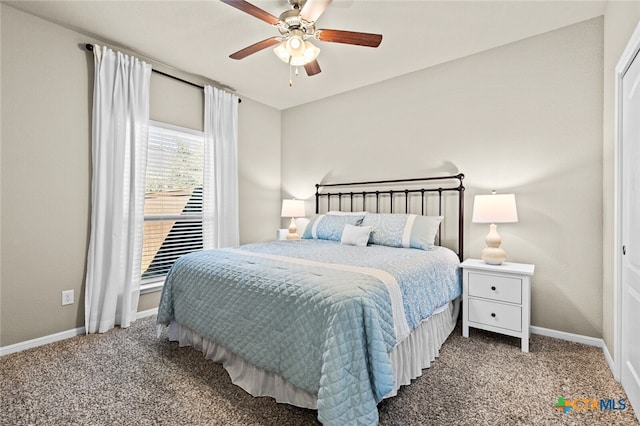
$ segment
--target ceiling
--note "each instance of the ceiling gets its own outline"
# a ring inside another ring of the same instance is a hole
[[[323,72],[309,78],[302,68],[299,76],[293,78],[293,86],[289,87],[289,67],[267,49],[239,61],[228,58],[230,54],[256,42],[278,34],[277,30],[264,22],[219,1],[77,1],[2,1],[11,6],[101,40],[114,47],[124,48],[181,70],[213,80],[236,91],[240,95],[282,110],[392,78],[602,15],[607,1],[581,1],[577,0],[531,1],[518,0],[504,1],[430,1],[335,0],[317,21],[317,28],[339,29],[384,34],[382,43],[378,49],[333,43],[314,42],[321,50],[318,60]],[[269,1],[253,0],[253,4],[276,16],[290,7],[287,0]]]

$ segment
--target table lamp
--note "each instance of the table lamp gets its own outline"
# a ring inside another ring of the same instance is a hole
[[[297,227],[295,221],[296,217],[305,217],[305,206],[303,200],[298,200],[292,199],[290,200],[283,200],[282,208],[281,213],[281,217],[290,217],[291,221],[287,231],[289,231],[286,237],[287,240],[293,240],[300,239],[300,237],[297,233]]]
[[[497,223],[513,223],[518,222],[517,212],[514,194],[496,194],[494,190],[491,195],[475,195],[474,202],[472,223],[489,223],[489,232],[485,239],[487,246],[482,251],[482,260],[488,264],[501,265],[506,259],[506,253],[500,246],[501,242],[501,238],[497,232]]]

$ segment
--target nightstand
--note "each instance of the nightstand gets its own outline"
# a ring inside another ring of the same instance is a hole
[[[286,240],[286,236],[288,233],[288,229],[277,229],[277,234],[276,232],[277,238],[277,240]]]
[[[531,277],[533,276],[535,266],[530,264],[523,264],[506,262],[500,265],[492,265],[478,259],[467,259],[461,265],[463,276],[463,322],[462,333],[463,337],[469,337],[469,328],[472,327],[521,338],[521,347],[523,352],[529,352],[530,300]]]

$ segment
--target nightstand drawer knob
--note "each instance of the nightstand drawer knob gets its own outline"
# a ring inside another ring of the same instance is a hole
[[[495,286],[491,286],[491,290],[494,291],[496,290],[496,287]]]
[[[491,313],[491,317],[494,318],[496,317],[496,314],[495,313]]]

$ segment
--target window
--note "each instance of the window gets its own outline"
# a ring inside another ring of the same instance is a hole
[[[162,281],[177,258],[185,254],[201,250],[203,246],[202,231],[202,200],[204,157],[204,136],[202,132],[151,121],[149,127],[148,156],[147,160],[142,262],[141,269],[143,289],[150,283]]]

